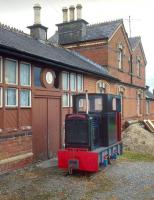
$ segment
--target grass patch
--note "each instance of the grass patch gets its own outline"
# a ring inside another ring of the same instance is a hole
[[[120,160],[127,160],[132,161],[130,160],[135,161],[143,161],[154,162],[154,156],[148,154],[144,154],[130,151],[124,151],[123,155],[120,156]]]

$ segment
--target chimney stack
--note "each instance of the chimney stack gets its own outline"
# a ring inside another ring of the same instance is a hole
[[[41,8],[40,4],[35,4],[33,8],[34,8],[34,24],[41,24]]]
[[[154,94],[154,88],[153,90],[153,96]]]
[[[76,8],[77,10],[77,20],[83,19],[82,18],[82,5],[81,4],[77,4]]]
[[[70,21],[74,21],[75,18],[74,13],[75,7],[73,5],[69,7],[70,15]]]
[[[41,24],[41,16],[40,14],[41,8],[40,4],[35,4],[33,8],[34,8],[34,24],[31,26],[26,27],[30,29],[30,33],[31,37],[33,37],[35,39],[42,41],[46,41],[47,39],[47,30],[48,28],[42,25]]]
[[[68,11],[67,7],[63,7],[62,9],[63,15],[63,23],[68,22]]]

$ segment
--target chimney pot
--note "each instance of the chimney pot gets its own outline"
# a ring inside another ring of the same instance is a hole
[[[68,22],[68,8],[67,7],[63,7],[62,9],[63,15],[63,20],[64,24],[66,22]]]
[[[35,4],[33,8],[34,8],[34,24],[41,24],[41,13],[40,10],[41,12],[41,8],[40,4]]]
[[[70,15],[70,21],[74,21],[74,17],[75,19],[74,14],[75,7],[73,5],[69,7]]]
[[[82,18],[82,5],[81,4],[77,4],[76,8],[77,10],[77,20],[83,19]]]

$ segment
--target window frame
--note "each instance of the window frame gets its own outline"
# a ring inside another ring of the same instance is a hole
[[[124,48],[120,47],[118,49],[118,69],[121,70],[123,69],[123,49]]]
[[[139,59],[137,59],[137,75],[140,79],[141,75],[141,60]]]
[[[4,88],[0,87],[0,108],[2,108],[3,104],[3,89]]]
[[[20,108],[31,108],[32,104],[31,94],[31,89],[27,88],[28,89],[20,89],[19,97],[20,101]],[[23,90],[28,91],[30,92],[29,95],[29,99],[30,105],[28,106],[22,106],[21,103],[21,98],[20,94],[21,96],[21,91],[25,91]]]
[[[146,114],[149,115],[150,113],[150,100],[146,100]]]
[[[70,76],[69,72],[63,71],[62,74],[62,90],[67,91],[71,90],[70,89],[70,78],[69,74]],[[64,74],[67,74],[68,79],[67,80],[68,88],[66,89],[64,89],[63,80]]]
[[[20,77],[19,75],[20,79],[20,86],[25,87],[31,87],[32,83],[32,78],[31,73],[32,75],[31,70],[32,68],[30,63],[25,62],[21,61],[20,64]],[[30,79],[30,85],[22,85],[21,82],[21,64],[26,64],[30,66],[30,75],[29,73]]]
[[[65,93],[67,92],[63,93],[62,98],[62,107],[65,108],[69,108],[70,106],[70,97],[69,93]],[[67,95],[68,97],[67,105],[64,105],[63,100],[64,95]]]
[[[6,69],[5,72],[5,76],[4,74],[5,82],[7,85],[12,85],[17,86],[18,84],[18,71],[19,67],[18,60],[7,58],[5,58],[5,70],[6,68],[6,60],[13,61],[17,62],[16,63],[16,83],[10,83],[6,81]]]
[[[75,73],[70,73],[70,79],[69,77],[70,81],[70,90],[71,92],[75,92],[77,89],[77,77]],[[76,89],[72,90],[71,85],[71,76],[73,75],[75,79],[74,78],[75,88]]]
[[[0,79],[0,83],[4,82],[3,81],[3,60],[1,56],[0,57],[0,73],[1,71]]]
[[[19,94],[18,88],[11,87],[7,87],[5,90],[5,107],[10,108],[14,108],[18,107],[18,92]],[[8,105],[7,102],[6,98],[7,96],[6,97],[7,93],[6,93],[8,89],[12,89],[16,90],[16,105]]]
[[[81,74],[77,74],[77,80],[76,78],[77,84],[77,88],[76,86],[77,92],[83,92],[84,88],[84,82],[83,75]],[[78,83],[78,78],[80,75],[82,82],[82,88],[83,89],[79,90]]]

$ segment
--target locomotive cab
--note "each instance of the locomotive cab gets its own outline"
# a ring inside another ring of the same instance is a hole
[[[122,154],[121,129],[121,100],[120,96],[109,94],[79,94],[73,96],[73,114],[67,114],[65,120],[65,148],[58,151],[58,167],[63,169],[67,169],[71,173],[73,169],[77,170],[90,172],[94,172],[98,171],[100,165],[107,166],[107,164],[111,159],[115,159],[118,155]]]
[[[120,122],[119,117],[121,109],[120,110],[121,104],[120,97],[110,94],[89,94],[87,100],[85,94],[73,95],[73,114],[67,114],[65,122],[65,144],[66,148],[86,148],[92,150],[101,146],[108,146],[114,144],[118,139],[118,125]]]

